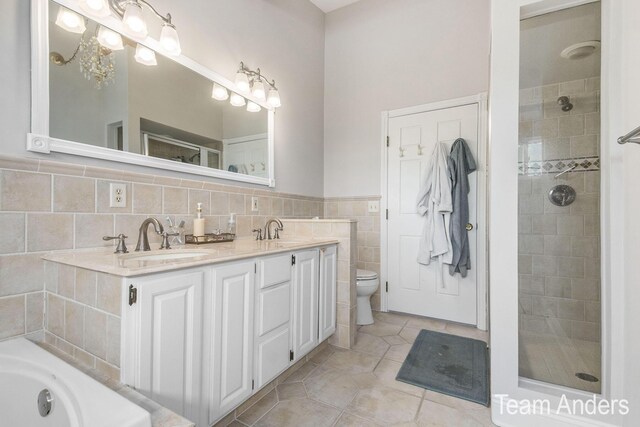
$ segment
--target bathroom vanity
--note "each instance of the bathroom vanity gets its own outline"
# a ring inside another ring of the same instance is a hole
[[[241,239],[234,242],[215,245],[207,248],[183,248],[166,251],[139,252],[119,255],[98,251],[78,251],[50,254],[45,257],[48,261],[119,276],[121,290],[121,330],[120,379],[165,407],[203,426],[212,425],[277,377],[334,333],[336,322],[337,241],[258,241]]]

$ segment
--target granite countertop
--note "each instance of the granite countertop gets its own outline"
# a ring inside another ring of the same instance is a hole
[[[311,248],[339,243],[331,239],[267,240],[257,241],[250,238],[241,238],[233,242],[196,245],[184,245],[172,247],[169,251],[159,249],[159,244],[151,246],[158,249],[146,252],[131,252],[127,254],[113,254],[114,248],[85,249],[79,250],[50,252],[41,257],[45,260],[123,277],[130,277],[179,269],[206,265]],[[167,256],[167,259],[140,259],[148,255]]]
[[[123,384],[108,378],[94,369],[90,369],[73,358],[49,344],[42,342],[36,342],[39,346],[48,351],[72,366],[86,374],[151,414],[152,427],[196,427],[194,423],[164,407],[152,400],[144,396],[137,391]]]

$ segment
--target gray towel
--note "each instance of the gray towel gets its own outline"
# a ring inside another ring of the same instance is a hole
[[[451,215],[450,230],[450,234],[453,252],[453,258],[452,263],[449,267],[450,274],[453,275],[458,272],[465,278],[467,274],[467,270],[471,269],[470,255],[470,251],[466,227],[469,220],[469,207],[468,194],[470,190],[469,184],[468,175],[476,170],[476,164],[472,154],[467,144],[464,139],[458,138],[453,144],[448,160],[448,167],[452,185],[453,211]]]

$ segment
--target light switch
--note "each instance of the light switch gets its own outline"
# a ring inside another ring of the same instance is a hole
[[[371,213],[378,213],[380,210],[379,201],[375,200],[376,201],[369,201],[368,204],[368,212]]]

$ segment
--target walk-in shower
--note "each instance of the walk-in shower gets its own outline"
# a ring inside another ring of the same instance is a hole
[[[519,156],[519,282],[519,372],[522,377],[599,393],[601,384],[600,199],[600,2],[593,3],[536,16],[521,21]]]

